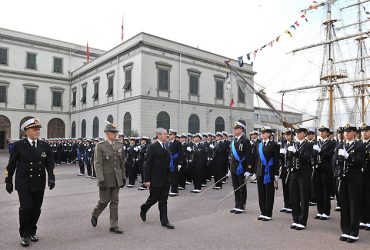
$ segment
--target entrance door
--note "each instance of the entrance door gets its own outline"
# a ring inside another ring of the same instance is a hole
[[[0,131],[0,149],[5,149],[6,144],[5,131]]]

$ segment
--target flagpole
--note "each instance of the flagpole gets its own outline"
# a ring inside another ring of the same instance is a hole
[[[121,30],[121,43],[123,43],[124,37],[124,16],[122,13],[122,17]]]

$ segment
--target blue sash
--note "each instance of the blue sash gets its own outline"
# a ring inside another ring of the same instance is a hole
[[[170,154],[170,159],[171,157],[170,162],[170,172],[172,173],[176,170],[173,168],[175,168],[174,164],[174,160],[178,159],[180,155],[179,151],[178,153],[174,154]]]
[[[78,161],[81,161],[81,156],[80,151],[81,150],[77,149],[77,157]]]
[[[263,142],[259,143],[259,148],[258,146],[259,154],[261,162],[265,167],[264,184],[266,184],[271,183],[270,170],[270,168],[273,164],[273,158],[270,159],[268,163],[267,162],[265,157],[263,153],[262,147],[262,143]]]
[[[236,161],[238,161],[238,166],[236,170],[236,175],[240,175],[244,174],[244,170],[242,164],[243,161],[245,161],[246,157],[245,155],[241,160],[238,154],[236,149],[235,148],[234,141],[233,139],[231,147],[233,155]]]

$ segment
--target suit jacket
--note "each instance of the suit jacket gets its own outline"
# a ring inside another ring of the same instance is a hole
[[[252,150],[250,141],[246,138],[244,134],[238,140],[235,138],[233,139],[235,147],[235,148],[241,160],[244,156],[246,157],[242,164],[244,171],[252,172],[254,171],[251,165],[252,161],[253,161],[252,156]],[[235,158],[232,151],[231,146],[232,148],[232,143],[231,141],[230,146],[231,164],[230,169],[231,173],[235,174],[239,163]]]
[[[269,162],[272,157],[273,161],[273,165],[270,168],[270,175],[272,179],[275,178],[271,176],[278,176],[279,174],[279,145],[274,141],[269,140],[265,146],[262,146],[262,150],[265,157],[267,163]],[[262,164],[261,159],[259,152],[259,145],[257,145],[255,149],[256,149],[255,153],[255,157],[256,175],[259,176],[264,176],[265,174],[265,166]],[[263,144],[263,142],[259,142],[261,143]]]
[[[170,160],[170,152],[162,147],[158,141],[148,146],[147,152],[145,156],[144,165],[144,182],[151,182],[151,187],[155,187],[159,188],[166,185],[170,185],[170,166],[169,168]]]
[[[175,139],[173,142],[169,142],[168,145],[168,146],[170,153],[174,155],[174,154],[179,153],[179,154],[178,158],[173,160],[176,167],[175,166],[175,171],[177,171],[177,165],[178,165],[181,158],[182,150],[182,145],[179,141]]]
[[[320,153],[319,153],[315,150],[313,150],[313,155],[315,159],[315,163],[320,167],[327,169],[331,169],[332,165],[333,155],[334,157],[334,152],[336,147],[336,143],[334,141],[330,140],[327,139],[326,141],[322,141],[320,140],[316,143],[321,149]]]
[[[55,168],[54,160],[54,156],[51,148],[49,144],[41,140],[37,140],[37,149],[34,149],[29,142],[27,138],[16,142],[15,142],[12,154],[10,156],[9,162],[6,168],[6,183],[11,183],[13,175],[16,171],[15,180],[15,189],[20,190],[25,188],[34,191],[39,191],[45,189],[46,181],[46,174],[47,172],[49,181],[55,183],[54,166]]]
[[[94,155],[94,164],[97,178],[97,182],[105,181],[106,187],[115,187],[123,185],[123,179],[125,179],[125,153],[123,149],[123,146],[121,142],[115,141],[112,147],[108,141],[104,141],[96,144]]]
[[[312,155],[313,147],[312,143],[311,143],[306,140],[305,140],[300,143],[296,142],[294,144],[296,148],[298,150],[294,153],[288,151],[288,157],[293,156],[293,165],[296,169],[301,170],[310,170],[311,168],[311,159]]]

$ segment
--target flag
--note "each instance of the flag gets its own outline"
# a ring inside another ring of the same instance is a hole
[[[258,50],[259,49],[255,50],[253,53],[254,57],[255,60]]]
[[[90,52],[88,42],[87,43],[86,53],[87,63],[89,63],[90,59]]]
[[[121,32],[121,42],[123,42],[124,36],[124,17],[122,16]]]
[[[286,30],[285,33],[287,34],[291,37],[293,37],[292,33],[288,30]]]
[[[250,54],[252,53],[248,53],[247,56],[248,62],[250,59]]]
[[[295,24],[298,28],[300,26],[297,20],[295,23]]]
[[[295,31],[296,29],[295,25],[291,25],[290,28],[293,28]]]
[[[234,100],[233,97],[230,101],[230,107],[234,107]]]
[[[260,52],[261,51],[268,45],[266,44],[264,45],[260,48]]]
[[[276,36],[276,40],[275,38],[276,42],[279,42],[280,36],[278,36],[277,38]]]
[[[229,73],[227,71],[226,80],[225,78],[226,86],[226,92],[228,92],[231,88],[231,77]]]
[[[244,56],[240,56],[239,58],[238,56],[238,62],[240,67],[243,67],[244,66],[243,57]]]
[[[305,19],[306,22],[308,22],[308,20],[304,14],[300,16],[302,17],[301,18]]]
[[[272,47],[273,47],[274,40],[272,40],[271,42],[270,40],[269,46]]]

